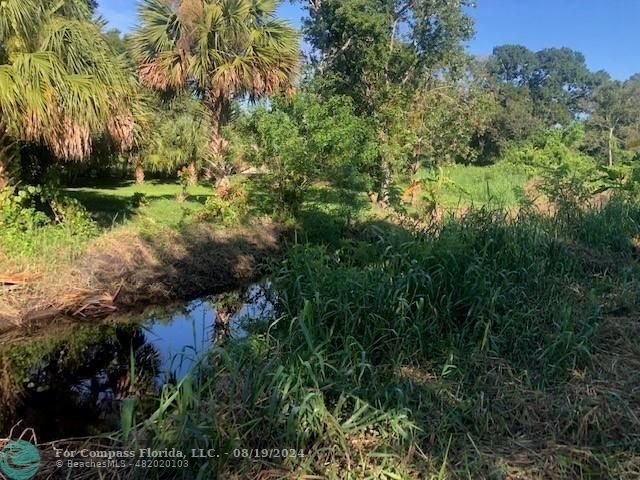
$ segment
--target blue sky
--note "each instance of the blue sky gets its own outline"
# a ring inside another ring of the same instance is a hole
[[[594,70],[605,69],[615,78],[624,79],[640,71],[640,0],[477,0],[477,7],[469,11],[476,21],[476,35],[467,48],[470,53],[481,55],[490,54],[494,46],[509,43],[523,44],[533,50],[549,47],[569,47],[585,53],[589,67]],[[135,0],[100,0],[99,12],[114,27],[124,31],[131,30],[136,24]],[[284,2],[279,14],[298,26],[304,10]]]

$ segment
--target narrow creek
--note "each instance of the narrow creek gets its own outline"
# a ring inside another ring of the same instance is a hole
[[[200,299],[173,307],[152,308],[131,318],[119,318],[96,325],[72,324],[57,338],[40,337],[31,341],[28,337],[20,339],[6,352],[22,370],[11,388],[5,384],[0,387],[18,389],[15,396],[15,407],[10,415],[1,418],[0,438],[20,420],[19,429],[33,428],[41,441],[94,435],[112,430],[118,426],[120,402],[128,396],[134,395],[143,402],[152,403],[160,388],[167,382],[177,382],[188,373],[195,363],[222,338],[241,338],[247,335],[245,327],[252,321],[273,316],[274,306],[270,298],[269,283],[252,285],[244,292],[235,292]]]

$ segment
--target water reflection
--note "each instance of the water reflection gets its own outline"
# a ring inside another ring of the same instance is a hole
[[[160,366],[157,377],[160,384],[183,377],[197,360],[209,349],[215,337],[215,328],[217,316],[215,308],[209,300],[198,300],[186,306],[183,311],[174,312],[166,321],[153,316],[143,325],[147,342],[155,347],[159,360]]]
[[[101,338],[100,332],[96,331],[96,339],[80,346],[61,343],[55,346],[37,365],[29,370],[25,379],[23,395],[14,416],[23,421],[21,426],[35,428],[43,439],[95,434],[114,425],[117,417],[120,400],[130,395],[145,396],[152,393],[152,383],[159,366],[157,351],[147,340],[141,329],[133,326],[119,326],[111,330],[111,335]]]
[[[22,420],[21,427],[34,427],[41,440],[90,435],[117,428],[120,400],[133,395],[143,401],[151,401],[163,383],[180,380],[211,347],[215,341],[227,335],[237,338],[246,335],[245,327],[251,320],[272,317],[274,310],[267,287],[253,285],[244,295],[232,294],[198,300],[179,307],[150,310],[140,317],[111,324],[74,326],[57,340],[46,338],[31,342],[23,342],[23,346],[14,346],[3,354],[21,361],[8,365],[15,371],[23,367],[21,394],[13,414],[0,420],[3,433],[18,420]]]

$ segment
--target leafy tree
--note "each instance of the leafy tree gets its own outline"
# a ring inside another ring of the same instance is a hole
[[[462,58],[461,42],[470,38],[473,31],[471,19],[464,12],[463,7],[470,3],[465,0],[324,0],[309,2],[309,18],[305,23],[305,36],[314,48],[312,59],[322,76],[320,80],[321,90],[329,94],[338,94],[351,96],[359,110],[373,113],[389,92],[390,87],[413,87],[423,84],[436,71],[448,68]]]
[[[428,90],[420,90],[413,96],[410,107],[404,120],[405,125],[409,125],[407,144],[410,148],[409,157],[411,161],[411,173],[415,174],[421,165],[434,166],[453,162],[470,163],[477,161],[479,151],[475,146],[476,139],[483,136],[489,127],[493,112],[496,107],[491,95],[475,87],[465,88],[444,82]]]
[[[593,96],[593,111],[588,121],[589,126],[596,132],[596,139],[605,139],[606,149],[609,167],[613,166],[615,153],[619,146],[624,143],[625,137],[629,146],[633,146],[634,133],[637,127],[640,114],[640,81],[635,77],[625,82],[610,80],[602,84],[595,92]]]
[[[530,83],[531,92],[536,105],[536,114],[549,126],[556,124],[567,125],[585,111],[583,101],[591,92],[592,75],[587,67],[585,58],[582,53],[566,48],[550,48],[537,52],[538,66]]]
[[[208,149],[207,140],[208,136],[206,116],[195,102],[187,100],[173,108],[165,110],[146,153],[148,157],[148,167],[160,172],[173,173],[183,169],[190,184],[197,184],[197,172],[201,162],[208,156]]]
[[[300,94],[291,99],[279,99],[270,108],[260,107],[245,120],[245,130],[251,137],[246,153],[256,164],[267,169],[280,208],[295,214],[303,200],[305,192],[313,182],[321,180],[329,181],[343,191],[345,204],[350,202],[349,193],[352,189],[364,190],[370,182],[368,174],[378,155],[374,131],[370,123],[355,115],[352,101],[347,97],[332,97],[326,100],[312,94]]]
[[[531,98],[534,109],[534,115],[549,127],[558,124],[567,125],[585,112],[585,99],[589,96],[599,77],[588,70],[584,56],[579,52],[566,48],[551,48],[533,52],[522,45],[504,45],[495,48],[487,64],[487,70],[498,89],[502,83],[525,91]]]
[[[377,188],[382,194],[381,201],[387,204],[393,171],[405,162],[397,160],[404,150],[401,138],[403,132],[399,120],[407,109],[412,93],[451,72],[464,63],[462,43],[472,35],[472,21],[463,9],[471,2],[463,0],[323,0],[308,2],[309,17],[304,26],[305,36],[314,49],[311,62],[316,66],[315,88],[325,96],[340,95],[351,97],[359,114],[369,116],[375,122],[380,149]]]
[[[503,45],[498,47],[494,48],[493,53],[488,63],[488,70],[494,78],[499,80],[505,83],[509,83],[516,87],[528,87],[534,73],[538,67],[538,58],[535,53],[523,46],[519,45]]]
[[[139,66],[139,75],[144,84],[159,91],[168,92],[189,89],[201,100],[207,111],[210,125],[210,152],[215,159],[222,159],[224,147],[222,128],[229,118],[231,99],[249,96],[253,98],[291,90],[299,61],[299,44],[296,32],[286,22],[273,18],[279,1],[269,0],[182,0],[174,3],[161,0],[143,0],[139,8],[140,27],[134,36],[134,53]]]
[[[503,155],[512,144],[525,142],[544,126],[543,122],[536,116],[534,103],[527,91],[516,87],[510,84],[496,85],[491,92],[495,102],[486,128],[476,136],[474,143],[478,150],[478,154],[482,161],[489,163]]]

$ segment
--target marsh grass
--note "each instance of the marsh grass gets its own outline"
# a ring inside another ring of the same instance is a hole
[[[638,204],[614,201],[602,208],[549,217],[525,210],[514,217],[512,212],[470,210],[464,217],[444,222],[433,235],[426,236],[383,225],[361,225],[336,248],[308,244],[294,245],[272,275],[278,314],[277,321],[254,323],[248,338],[218,344],[207,359],[179,384],[165,386],[156,411],[119,442],[153,448],[214,449],[221,457],[198,462],[189,470],[171,472],[170,478],[259,478],[478,478],[636,478],[639,470],[640,407],[634,385],[638,382],[637,306],[640,290],[632,240],[640,233]],[[233,457],[235,449],[291,448],[305,451],[305,455],[286,459]],[[169,478],[166,471],[131,473],[148,478]]]

